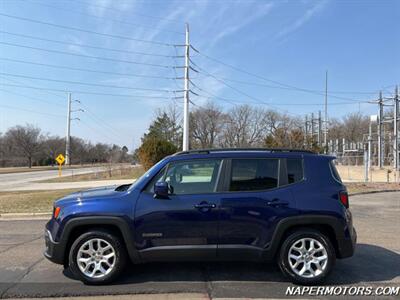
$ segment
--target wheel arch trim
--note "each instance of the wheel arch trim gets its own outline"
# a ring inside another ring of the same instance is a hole
[[[336,241],[330,241],[333,243],[337,243],[338,247],[338,251],[341,252],[341,243],[345,238],[344,231],[344,227],[338,218],[332,216],[314,215],[300,215],[282,219],[277,224],[271,239],[271,243],[266,250],[266,259],[274,259],[279,250],[280,246],[282,245],[285,234],[293,227],[306,226],[329,226],[333,230]],[[340,252],[336,254],[340,256]]]
[[[64,227],[60,240],[59,245],[60,249],[63,253],[63,257],[69,253],[65,253],[68,245],[71,241],[69,240],[72,232],[76,229],[82,226],[104,226],[111,225],[117,227],[120,232],[127,251],[130,258],[134,263],[140,262],[140,257],[139,252],[135,249],[134,245],[133,232],[128,223],[122,217],[110,216],[87,216],[83,217],[76,217],[68,220]]]

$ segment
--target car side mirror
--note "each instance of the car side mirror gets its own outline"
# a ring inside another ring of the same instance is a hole
[[[163,181],[159,182],[156,182],[154,186],[154,198],[168,198],[169,190],[169,185],[167,182]]]

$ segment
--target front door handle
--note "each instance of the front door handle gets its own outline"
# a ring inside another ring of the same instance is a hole
[[[274,199],[273,199],[269,201],[267,201],[267,205],[270,206],[275,207],[284,206],[288,206],[289,204],[289,202],[280,200],[281,199],[276,198]]]
[[[202,203],[194,205],[195,208],[200,209],[208,209],[215,208],[216,206],[216,204],[210,203]]]

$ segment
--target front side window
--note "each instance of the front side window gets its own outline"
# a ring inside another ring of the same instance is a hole
[[[171,189],[171,193],[176,195],[183,194],[189,194],[210,193],[215,192],[217,183],[218,175],[221,164],[221,160],[217,159],[209,159],[205,160],[199,159],[190,161],[174,162],[169,165],[163,180],[169,183]]]
[[[232,162],[230,184],[229,191],[250,191],[265,190],[275,188],[278,186],[278,179],[279,159],[233,159]]]

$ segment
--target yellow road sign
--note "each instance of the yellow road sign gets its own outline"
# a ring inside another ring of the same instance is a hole
[[[65,157],[61,154],[60,154],[56,157],[55,161],[56,160],[60,166],[61,165],[65,162]]]

